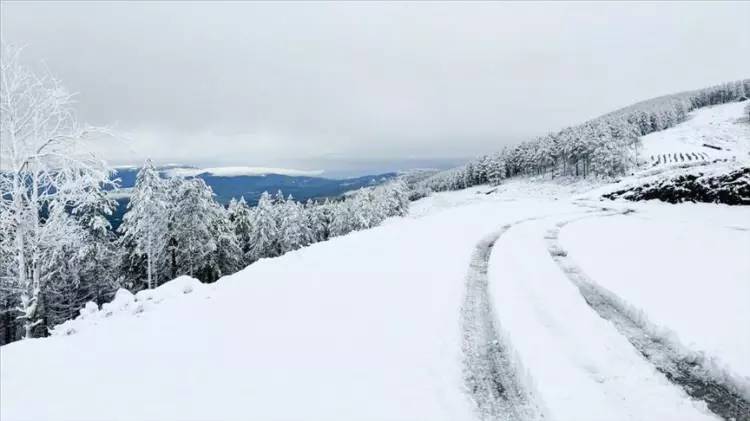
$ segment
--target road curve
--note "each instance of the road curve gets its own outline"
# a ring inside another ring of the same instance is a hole
[[[703,401],[712,412],[725,420],[750,421],[750,400],[742,391],[742,387],[732,382],[732,375],[711,376],[710,358],[700,353],[690,351],[683,345],[677,343],[645,318],[640,311],[636,309],[615,294],[590,279],[570,257],[559,241],[559,232],[566,224],[588,217],[602,217],[629,213],[630,211],[614,211],[603,207],[600,212],[587,216],[564,220],[558,223],[546,233],[545,237],[550,255],[571,282],[576,286],[588,305],[602,318],[612,323],[616,328],[636,349],[647,360],[672,383],[680,387],[693,399]]]

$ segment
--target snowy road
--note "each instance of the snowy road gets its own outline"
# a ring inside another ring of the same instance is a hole
[[[560,230],[570,223],[581,219],[632,214],[631,208],[623,211],[606,210],[579,218],[559,221],[546,235],[549,253],[564,273],[576,286],[587,303],[592,308],[604,319],[614,324],[618,330],[633,346],[639,352],[673,383],[679,386],[692,398],[705,402],[711,411],[725,419],[734,420],[747,419],[750,415],[750,402],[743,394],[743,385],[732,378],[732,374],[720,371],[718,375],[710,375],[712,370],[720,370],[704,355],[687,349],[675,339],[673,334],[666,333],[664,328],[659,328],[647,320],[642,311],[635,308],[588,277],[585,273],[570,257],[559,241]]]
[[[543,404],[556,420],[703,420],[714,419],[702,404],[693,401],[649,364],[613,326],[590,309],[577,290],[549,256],[544,238],[548,226],[557,219],[553,217],[545,220],[531,221],[514,227],[499,240],[490,261],[490,289],[497,307],[497,314],[534,385]]]
[[[489,260],[494,244],[513,224],[509,224],[502,227],[498,232],[490,234],[478,243],[471,261],[466,279],[466,291],[463,305],[461,309],[462,329],[464,333],[462,349],[464,357],[464,380],[467,388],[476,404],[478,412],[482,419],[529,421],[544,418],[544,412],[529,385],[523,378],[525,374],[508,338],[503,335],[493,309],[493,303],[488,290],[488,268]]]
[[[190,289],[175,284],[161,302],[125,302],[113,315],[81,321],[72,335],[14,343],[0,348],[0,418],[4,420],[226,420],[239,419],[290,420],[399,420],[546,419],[566,421],[679,421],[718,420],[702,400],[693,399],[655,367],[614,324],[595,311],[549,253],[550,229],[579,216],[600,214],[599,203],[583,209],[570,189],[541,184],[508,182],[489,196],[484,188],[438,194],[415,203],[410,217],[390,220],[383,226],[314,245],[278,258],[263,260],[213,285]],[[750,269],[740,261],[748,246],[747,211],[720,206],[627,204],[636,214],[580,220],[564,226],[559,235],[560,244],[590,277],[648,314],[655,325],[675,331],[691,349],[721,359],[743,385],[743,297]],[[682,288],[691,293],[664,310],[657,304],[669,301],[684,278],[675,280],[649,267],[650,243],[661,246],[662,259],[675,266],[695,253],[668,228],[649,235],[652,226],[670,226],[722,248],[723,260],[691,260],[690,271],[702,276],[722,265],[722,277],[709,287],[699,278]],[[685,322],[700,296],[704,303],[714,299],[729,309],[702,313],[706,326],[726,325],[735,335]],[[718,219],[729,230],[705,229],[705,221]],[[618,283],[620,271],[639,280]],[[631,250],[610,250],[622,240]],[[623,260],[623,256],[640,259],[644,267]],[[618,243],[608,237],[617,231]]]

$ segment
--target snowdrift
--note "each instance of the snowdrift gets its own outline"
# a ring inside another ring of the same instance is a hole
[[[167,282],[154,289],[148,289],[137,292],[135,295],[125,289],[119,289],[111,302],[102,304],[101,309],[95,302],[89,302],[80,311],[80,315],[74,319],[65,322],[57,326],[51,331],[51,335],[70,335],[87,330],[110,319],[125,318],[137,315],[146,311],[151,311],[165,300],[173,300],[185,294],[193,293],[204,294],[213,287],[188,276],[181,276],[173,280]]]

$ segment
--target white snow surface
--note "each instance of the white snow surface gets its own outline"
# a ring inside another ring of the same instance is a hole
[[[210,286],[185,276],[135,296],[122,290],[111,304],[87,306],[78,319],[59,326],[52,337],[16,342],[0,348],[0,420],[250,420],[468,420],[477,418],[462,379],[460,312],[467,270],[474,247],[482,238],[506,224],[534,216],[540,219],[516,224],[497,241],[490,259],[489,278],[497,323],[551,420],[715,420],[702,403],[692,400],[652,367],[613,326],[593,312],[547,254],[543,233],[557,222],[591,211],[573,200],[592,186],[564,185],[517,180],[495,188],[487,186],[436,195],[415,202],[408,217],[390,219],[381,227],[344,236],[255,264]],[[747,261],[748,210],[723,206],[615,203],[638,211],[628,216],[584,219],[563,228],[560,239],[589,275],[646,312],[652,321],[673,330],[684,343],[716,356],[734,373],[747,374],[747,309],[740,304],[747,295],[750,272]]]
[[[705,204],[683,204],[675,207],[652,203],[638,203],[636,214],[586,218],[572,223],[561,230],[560,239],[570,256],[598,283],[644,312],[652,323],[670,328],[682,344],[695,351],[704,352],[716,359],[720,366],[728,366],[750,384],[750,283],[750,208]]]
[[[650,163],[652,158],[659,155],[681,153],[704,153],[711,159],[736,159],[742,161],[750,160],[750,123],[744,109],[748,104],[744,102],[734,102],[696,109],[690,113],[686,121],[671,128],[646,135],[641,138],[643,147],[640,155]],[[721,147],[721,150],[704,147],[703,143]]]
[[[21,341],[0,347],[0,419],[4,421],[42,420],[470,420],[479,418],[463,382],[461,312],[469,263],[477,243],[507,224],[513,224],[496,242],[489,260],[488,278],[495,325],[547,420],[672,421],[716,419],[701,402],[692,400],[644,359],[611,323],[597,316],[549,254],[545,240],[549,229],[569,220],[584,217],[561,227],[559,242],[588,278],[612,292],[685,349],[703,354],[750,391],[750,384],[750,208],[719,205],[600,201],[599,194],[616,187],[684,171],[671,166],[645,170],[614,185],[590,180],[581,182],[520,180],[433,195],[415,202],[408,217],[388,219],[382,226],[319,243],[273,259],[264,259],[209,286],[187,276],[136,294],[120,289],[112,302],[100,306],[89,302],[78,318],[58,326],[51,337]],[[745,103],[732,103],[694,111],[684,124],[643,137],[645,154],[703,151],[713,157],[742,159],[750,149],[750,124],[741,112]],[[265,174],[316,175],[320,172],[247,167],[172,170],[184,176],[205,173],[228,176]],[[636,211],[627,215],[605,216],[594,210],[605,206]],[[705,165],[706,171],[724,171],[740,162]],[[724,147],[725,152],[702,148],[702,142]]]
[[[416,220],[409,218],[394,220],[382,227],[338,238],[272,259],[261,260],[241,272],[221,279],[217,284],[162,301],[139,312],[121,311],[115,318],[91,317],[91,322],[77,323],[76,333],[14,343],[2,348],[1,418],[5,420],[129,420],[144,419],[177,420],[234,419],[295,420],[357,419],[361,420],[472,419],[474,413],[462,387],[459,319],[464,277],[474,244],[503,220],[483,217],[493,213],[493,206],[486,204],[433,214]],[[114,300],[133,305],[128,296]]]
[[[590,309],[576,288],[564,275],[549,256],[544,240],[545,232],[562,216],[559,205],[551,209],[555,216],[513,226],[496,244],[490,262],[490,288],[496,304],[496,315],[501,327],[519,355],[525,370],[534,381],[540,397],[553,419],[582,421],[587,420],[703,420],[714,419],[701,404],[692,401],[644,359],[613,326]],[[571,205],[569,212],[577,212]]]
[[[206,174],[223,177],[248,176],[253,176],[273,174],[292,176],[320,176],[325,171],[321,170],[303,170],[283,168],[261,167],[239,166],[230,166],[232,167],[194,168],[173,168],[166,171],[166,174],[171,177],[177,176],[180,177],[190,177],[202,174]]]

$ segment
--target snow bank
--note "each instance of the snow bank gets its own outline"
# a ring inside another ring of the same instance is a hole
[[[149,311],[164,300],[171,300],[196,291],[206,291],[209,287],[198,280],[188,276],[182,276],[167,282],[154,289],[148,289],[140,291],[134,295],[129,290],[119,289],[111,302],[102,304],[101,309],[95,302],[89,302],[80,311],[80,315],[55,327],[51,331],[51,335],[55,336],[64,335],[72,335],[102,324],[109,320],[119,318],[137,316],[145,311]]]

